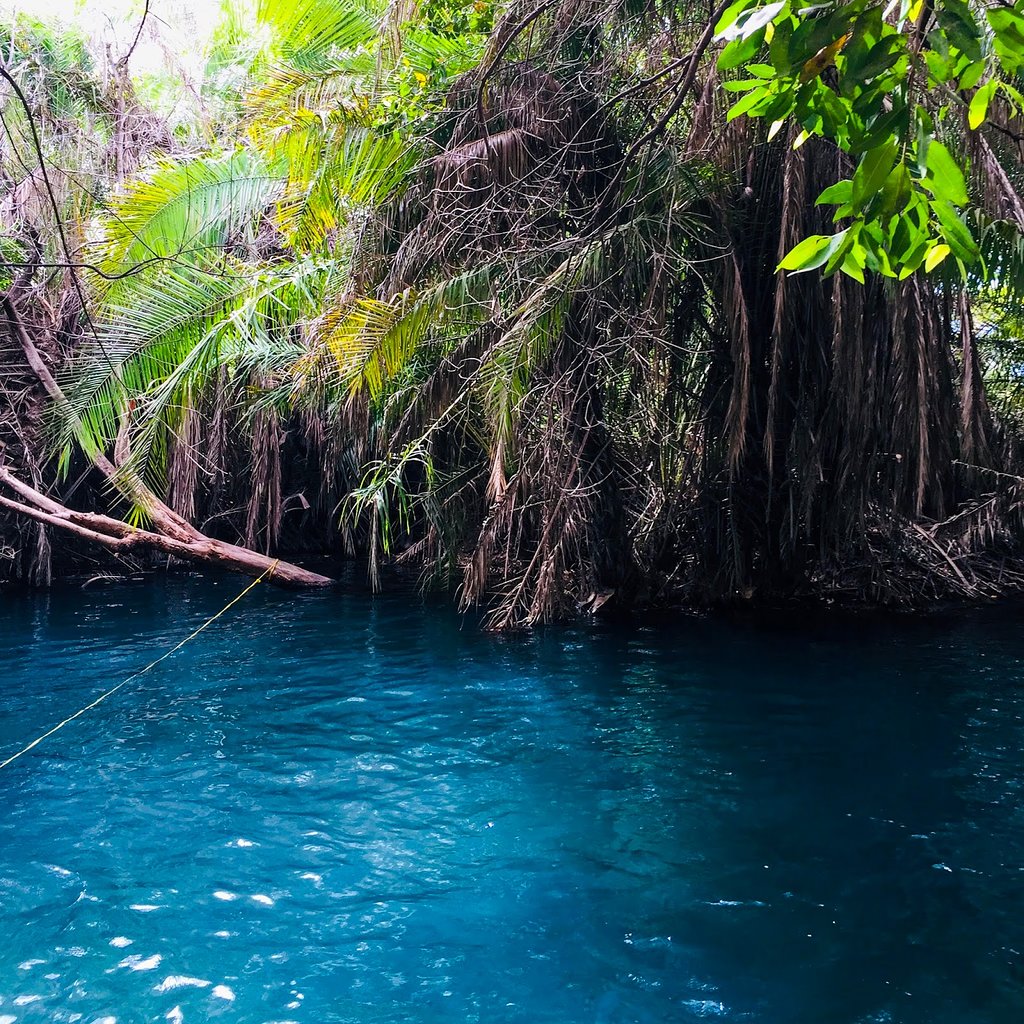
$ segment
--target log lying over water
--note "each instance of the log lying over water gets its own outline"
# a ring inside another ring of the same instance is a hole
[[[0,506],[44,524],[70,533],[115,551],[151,550],[194,562],[212,564],[257,577],[267,574],[270,581],[279,585],[302,588],[331,586],[335,582],[330,578],[244,547],[208,537],[167,506],[136,474],[119,469],[101,452],[85,452],[95,467],[111,484],[143,510],[150,528],[140,529],[115,518],[73,510],[19,479],[4,462],[0,451]],[[54,403],[73,418],[68,400],[32,340],[10,295],[2,295],[0,305],[7,328],[24,353],[27,363]]]

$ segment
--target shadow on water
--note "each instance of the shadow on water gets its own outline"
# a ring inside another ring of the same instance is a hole
[[[356,594],[286,595],[260,588],[238,614],[0,775],[0,915],[11,942],[0,953],[0,1020],[371,1021],[648,1022],[716,1018],[783,1024],[1018,1022],[1024,999],[1022,960],[1024,646],[1013,609],[989,609],[929,619],[780,621],[687,619],[654,628],[603,625],[549,630],[505,640],[484,636],[443,607]],[[235,579],[159,583],[0,601],[0,630],[9,640],[0,658],[0,755],[8,753],[175,643],[238,591]]]

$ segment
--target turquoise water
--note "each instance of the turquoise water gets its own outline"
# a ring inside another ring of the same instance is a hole
[[[664,629],[580,628],[503,641],[481,635],[446,611],[397,598],[288,595],[261,587],[239,614],[0,773],[0,1022],[474,1022],[616,1024],[720,1019],[775,1024],[1003,1024],[1024,1018],[1024,633],[1017,613],[971,613],[930,622],[790,628],[688,621]],[[172,645],[240,589],[227,577],[0,598],[0,759]]]

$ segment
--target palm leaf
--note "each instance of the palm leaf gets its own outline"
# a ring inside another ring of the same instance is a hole
[[[258,218],[282,188],[282,175],[257,154],[243,148],[227,156],[199,158],[181,162],[167,161],[157,166],[146,178],[133,183],[112,205],[101,246],[100,267],[109,275],[124,275],[151,261],[182,259],[193,262],[209,258],[211,250],[219,250],[229,243],[251,242]]]
[[[399,189],[415,164],[416,152],[397,134],[382,136],[368,129],[355,129],[336,123],[325,125],[317,119],[303,134],[289,137],[287,154],[296,153],[297,160],[288,159],[289,184],[278,206],[278,223],[290,243],[301,251],[308,251],[322,244],[329,233],[337,229],[356,208],[377,206]]]
[[[331,51],[343,51],[366,45],[375,38],[379,22],[379,12],[375,7],[348,0],[260,0],[257,11],[258,19],[272,31],[276,49],[289,64],[300,65],[313,61]]]

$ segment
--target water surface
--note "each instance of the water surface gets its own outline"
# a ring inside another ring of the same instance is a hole
[[[443,608],[423,607],[406,597],[294,596],[260,587],[244,606],[139,683],[131,685],[0,773],[0,1022],[203,1022],[629,1024],[717,1019],[776,1024],[1018,1024],[1024,1017],[1024,633],[1017,612],[980,611],[931,621],[796,628],[691,621],[661,629],[582,627],[505,641],[484,636]],[[0,760],[174,644],[240,589],[227,576],[0,598]]]

